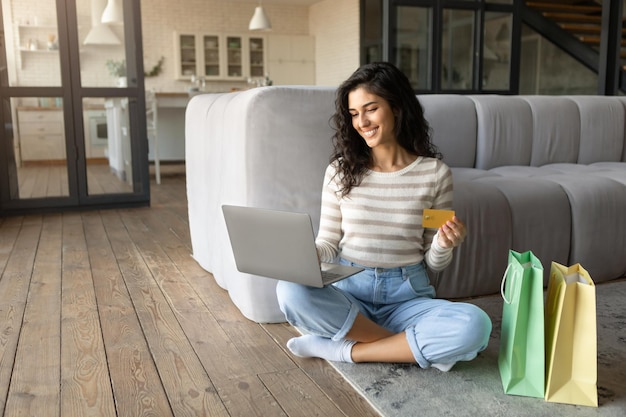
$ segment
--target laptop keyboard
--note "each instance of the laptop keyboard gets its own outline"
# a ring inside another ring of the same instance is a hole
[[[343,274],[337,273],[330,271],[322,271],[322,278],[323,282],[328,282],[334,280],[343,276]]]

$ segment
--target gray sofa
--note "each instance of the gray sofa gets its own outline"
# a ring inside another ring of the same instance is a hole
[[[626,276],[626,102],[624,98],[591,96],[501,96],[421,95],[420,100],[432,129],[433,138],[454,174],[454,208],[467,225],[469,234],[463,245],[456,249],[453,262],[446,270],[431,277],[440,298],[463,298],[498,293],[509,250],[532,251],[543,261],[546,281],[552,260],[565,264],[581,263],[597,283]],[[314,230],[318,225],[323,173],[331,151],[329,120],[333,112],[334,89],[317,87],[268,87],[233,93],[195,96],[189,103],[186,114],[186,159],[189,218],[193,255],[202,267],[211,272],[246,317],[257,322],[275,322],[284,320],[276,301],[274,280],[243,274],[236,270],[220,208],[225,203],[307,212],[312,216]]]

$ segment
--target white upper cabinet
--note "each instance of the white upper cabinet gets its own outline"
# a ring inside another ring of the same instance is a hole
[[[310,85],[315,84],[315,38],[310,36],[278,35],[269,35],[267,41],[268,45],[267,62],[268,70],[270,77],[276,85]]]
[[[209,34],[175,33],[174,37],[175,71],[175,78],[179,80],[190,80],[193,76],[202,77],[207,80],[246,80],[251,77],[263,77],[267,71],[266,57],[265,53],[266,43],[265,37],[235,34]]]

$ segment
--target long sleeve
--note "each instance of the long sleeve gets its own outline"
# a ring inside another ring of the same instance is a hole
[[[339,249],[339,245],[342,235],[341,229],[342,215],[339,201],[338,184],[334,179],[336,171],[333,166],[328,166],[325,173],[322,192],[322,199],[320,219],[320,225],[316,241],[317,250],[321,261],[326,262],[330,262],[338,255]]]
[[[453,248],[442,248],[437,244],[438,232],[432,229],[427,229],[424,234],[425,246],[425,261],[429,268],[434,271],[440,271],[444,269],[451,263],[453,255]],[[452,208],[453,188],[452,174],[449,168],[441,171],[441,176],[437,177],[435,186],[436,192],[435,200],[432,208],[448,210]]]

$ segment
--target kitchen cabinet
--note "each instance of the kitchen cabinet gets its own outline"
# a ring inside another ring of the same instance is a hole
[[[175,34],[175,51],[176,73],[176,78],[181,79],[185,78],[189,79],[198,73],[198,66],[200,62],[196,36],[192,34]]]
[[[194,77],[202,77],[207,80],[234,80],[243,81],[250,77],[262,77],[266,74],[265,38],[261,36],[254,36],[238,34],[210,34],[182,33],[174,32],[174,41],[175,78],[179,80],[190,80]]]
[[[269,76],[276,85],[311,85],[315,84],[315,38],[310,36],[270,35],[267,40],[268,46],[268,55],[267,59]]]
[[[218,77],[221,75],[220,66],[220,40],[218,35],[202,35],[202,40],[203,56],[204,60],[203,65],[204,70],[194,71],[192,75],[197,74],[201,74],[207,77]]]
[[[250,77],[264,77],[267,71],[265,50],[266,42],[263,37],[248,37],[248,44],[250,72]]]
[[[64,128],[63,113],[60,108],[34,108],[18,108],[18,125],[20,141],[20,151],[22,163],[26,163],[30,161],[62,161],[66,159],[65,133]]]

